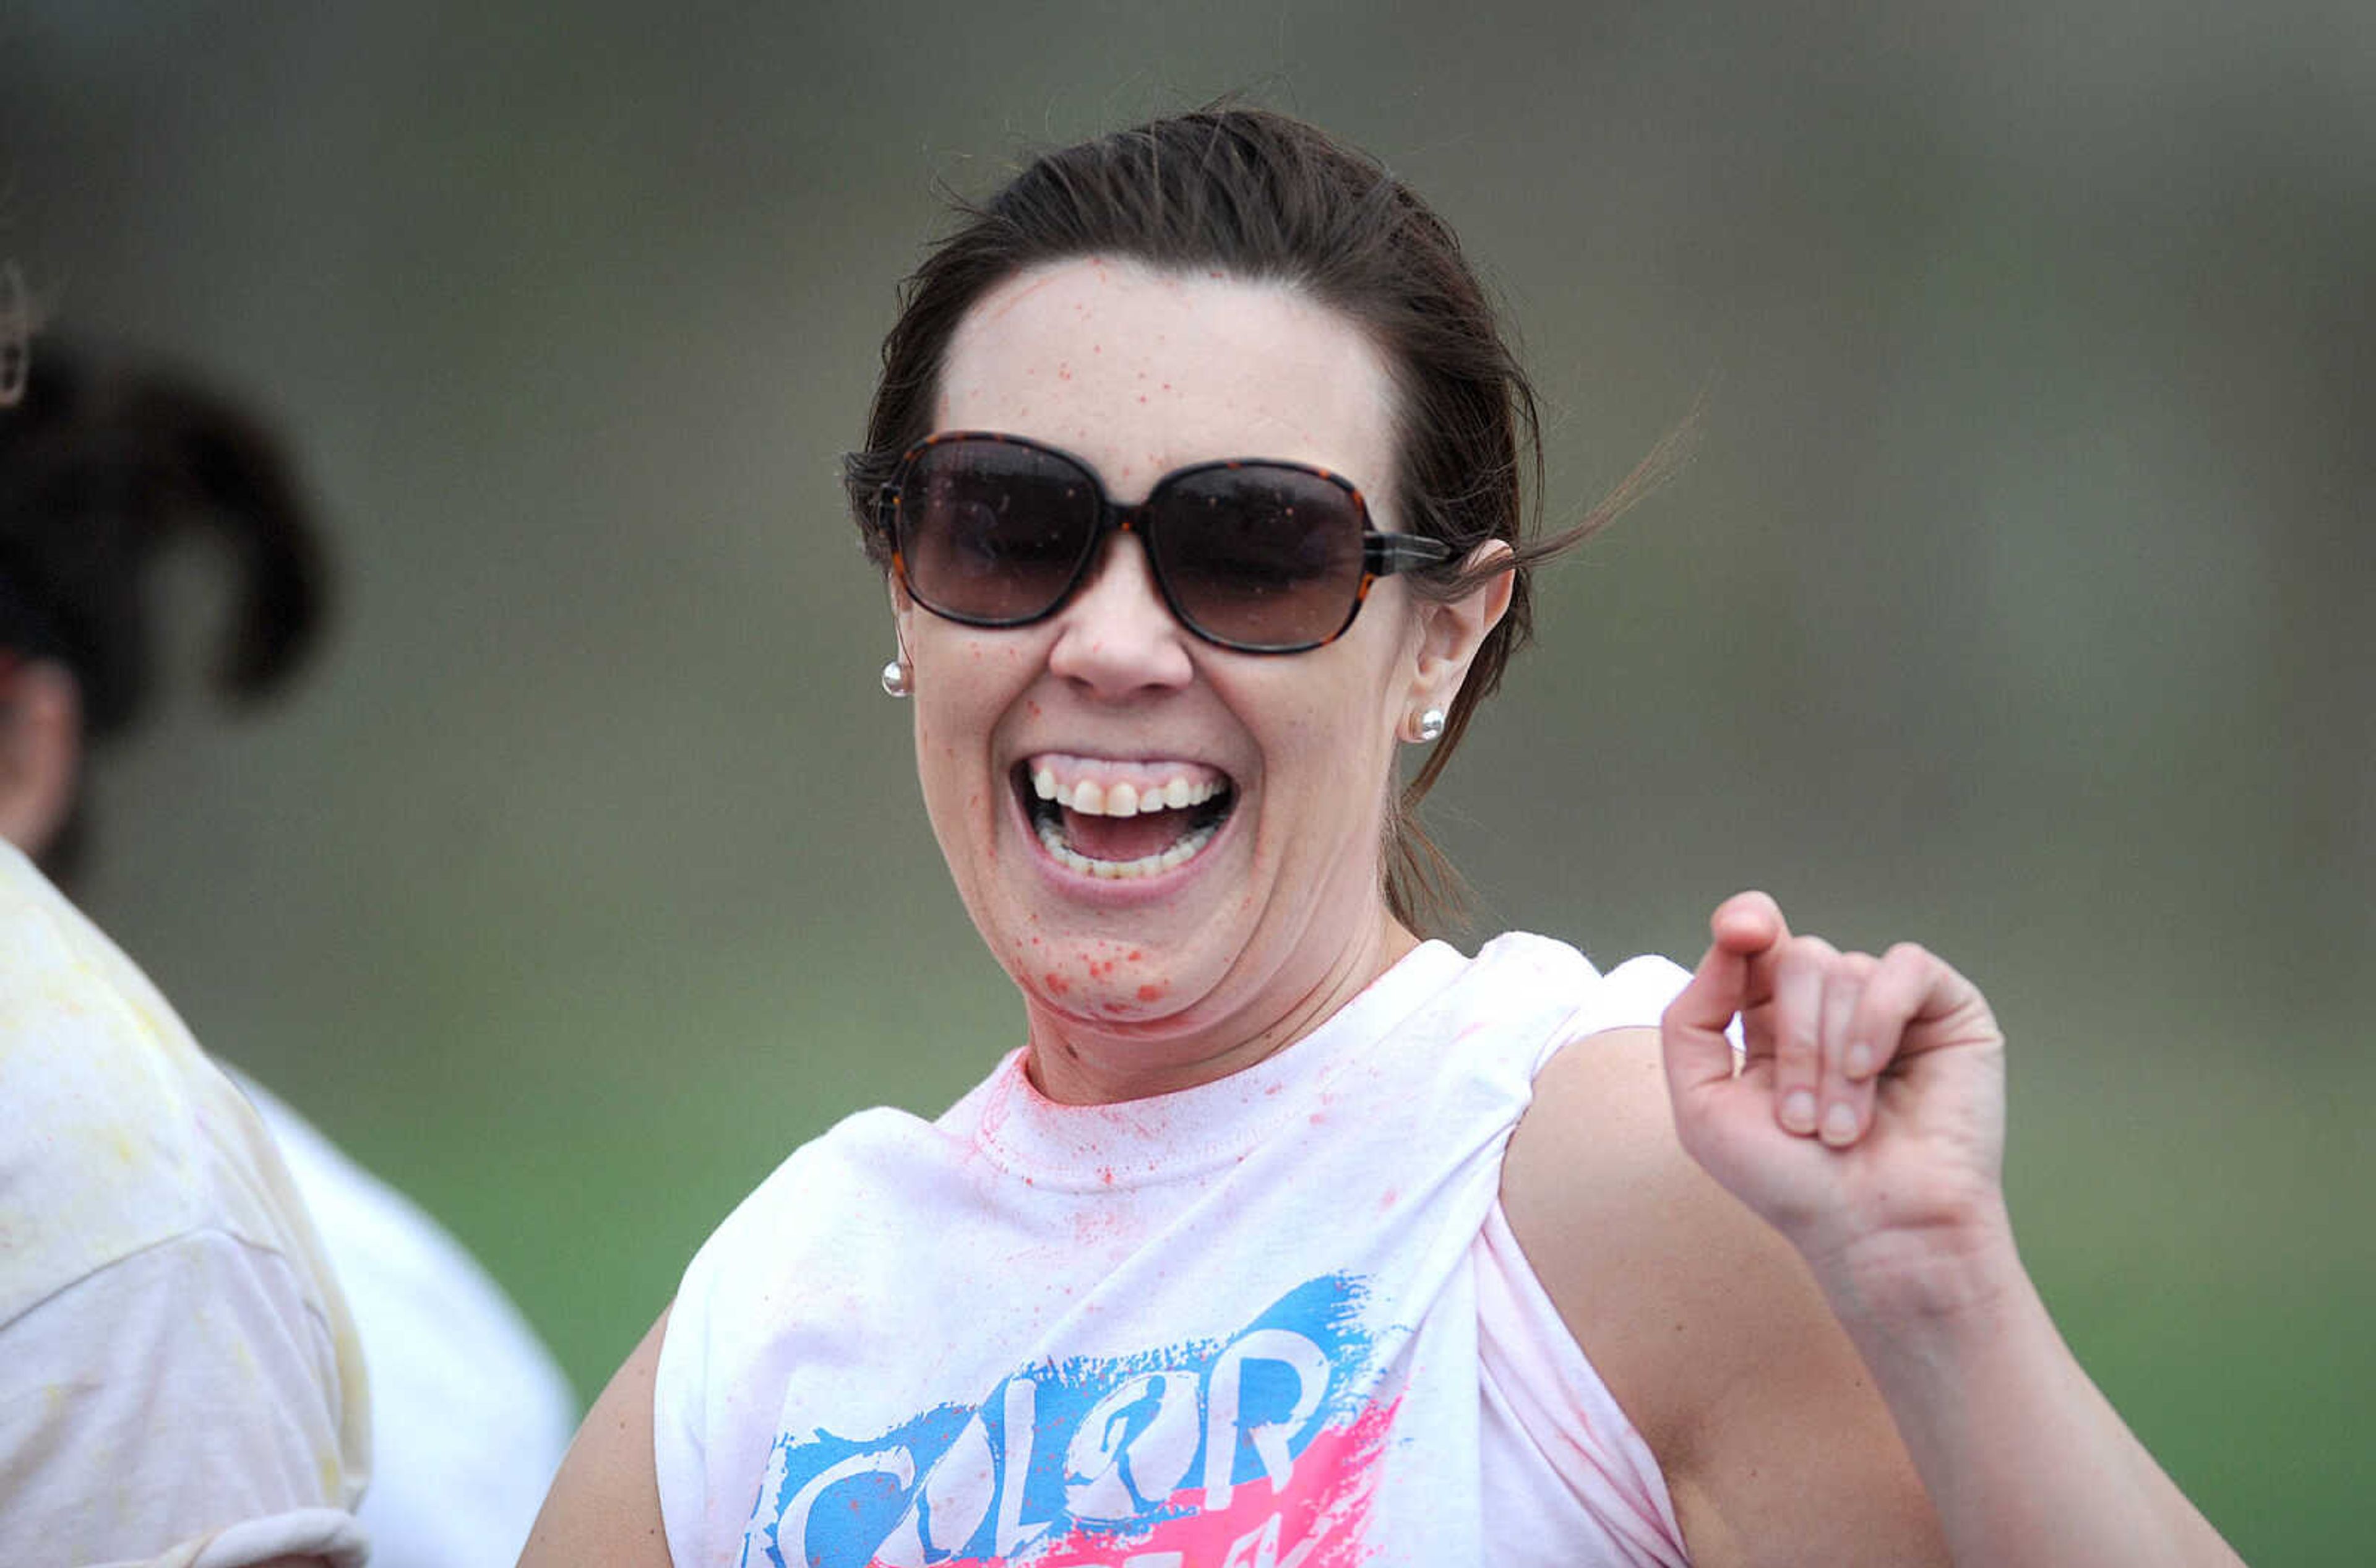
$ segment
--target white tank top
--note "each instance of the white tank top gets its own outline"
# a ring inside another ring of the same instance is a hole
[[[1301,1042],[1231,1077],[1176,1094],[1107,1106],[1061,1107],[1031,1088],[1019,1051],[935,1123],[883,1109],[855,1115],[790,1158],[707,1241],[687,1270],[662,1345],[656,1392],[656,1461],[668,1542],[678,1568],[1027,1563],[1051,1568],[1443,1568],[1454,1564],[1682,1564],[1681,1535],[1657,1462],[1562,1326],[1501,1218],[1503,1152],[1539,1068],[1564,1043],[1609,1028],[1652,1024],[1687,977],[1666,960],[1637,959],[1603,977],[1567,945],[1513,933],[1468,959],[1443,944],[1425,944]]]

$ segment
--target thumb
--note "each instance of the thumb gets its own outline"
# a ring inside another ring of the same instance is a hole
[[[1733,1051],[1727,1031],[1747,999],[1751,957],[1719,942],[1709,947],[1689,982],[1669,1005],[1661,1016],[1662,1056],[1670,1092],[1680,1102],[1688,1093],[1714,1082],[1729,1079],[1733,1071]]]
[[[1751,1004],[1755,963],[1789,936],[1787,922],[1772,898],[1762,892],[1745,892],[1726,900],[1710,917],[1713,941],[1689,982],[1661,1017],[1663,1057],[1670,1090],[1679,1102],[1687,1092],[1733,1075],[1734,1055],[1727,1031],[1741,1010]]]

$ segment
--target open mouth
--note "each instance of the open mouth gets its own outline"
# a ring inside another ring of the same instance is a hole
[[[1076,873],[1111,881],[1154,876],[1186,863],[1211,842],[1234,806],[1235,790],[1227,775],[1203,765],[1159,763],[1122,764],[1045,753],[1024,760],[1015,769],[1015,787],[1039,838],[1053,859]]]

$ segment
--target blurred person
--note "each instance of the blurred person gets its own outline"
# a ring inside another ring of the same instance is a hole
[[[88,754],[136,720],[149,699],[155,672],[147,575],[159,551],[180,534],[209,535],[238,565],[237,604],[218,681],[226,697],[244,703],[279,688],[311,650],[322,616],[325,574],[309,513],[272,438],[246,414],[200,386],[152,370],[117,369],[46,342],[32,362],[19,407],[0,417],[0,833],[69,889],[88,845],[89,794],[82,787]],[[501,1290],[451,1235],[260,1087],[232,1071],[284,1158],[352,1313],[371,1385],[371,1484],[359,1511],[379,1568],[466,1568],[512,1560],[566,1443],[576,1406],[556,1365]],[[13,1039],[33,1039],[44,1060],[83,1050],[75,1032],[46,1033],[41,978],[86,950],[107,953],[109,982],[141,999],[117,1011],[170,1033],[172,1066],[203,1129],[253,1119],[136,973],[21,861],[11,861],[11,961],[30,960],[13,933],[27,920],[64,932],[50,968],[8,974]],[[145,1364],[104,1336],[84,1348],[89,1378],[130,1404],[130,1420],[172,1394],[205,1357],[179,1353]],[[93,1202],[149,1205],[168,1214],[197,1206],[212,1180],[186,1161],[149,1168],[140,1185],[97,1191]],[[127,1440],[125,1463],[48,1475],[143,1491],[173,1465],[166,1452],[142,1455]],[[74,1236],[96,1276],[137,1274],[131,1241],[109,1248],[77,1222]],[[10,1354],[15,1373],[53,1390],[73,1389],[39,1353]],[[0,1541],[8,1541],[24,1503],[0,1483]],[[65,1392],[52,1393],[59,1420],[89,1420]],[[18,1457],[47,1443],[37,1424],[12,1449]],[[295,1473],[309,1476],[335,1451],[318,1445]],[[77,1070],[98,1074],[108,1058],[91,1051]],[[57,1179],[86,1182],[108,1173],[58,1170]],[[240,1231],[244,1245],[271,1253],[275,1243]],[[129,1117],[122,1135],[136,1139],[146,1114]],[[68,1226],[62,1208],[43,1224]]]
[[[202,1051],[139,971],[31,866],[17,842],[54,837],[61,815],[53,795],[72,780],[59,749],[79,720],[76,681],[39,650],[53,645],[14,559],[19,511],[0,457],[0,1562],[36,1565],[144,1562],[177,1568],[362,1564],[367,1540],[352,1512],[369,1476],[369,1413],[361,1345],[294,1182],[255,1109]],[[10,272],[0,307],[0,405],[22,399],[30,315]],[[27,413],[0,406],[0,450],[13,454]]]
[[[1450,230],[1377,163],[1282,115],[1222,107],[1047,153],[958,220],[907,284],[849,493],[888,589],[897,651],[882,683],[910,704],[925,814],[979,935],[1021,992],[1024,1043],[936,1122],[872,1110],[796,1151],[717,1230],[582,1427],[522,1561],[529,1564],[1253,1564],[2233,1563],[2235,1557],[2138,1443],[2065,1348],[2016,1253],[2001,1183],[2003,1041],[1981,992],[1920,946],[1842,954],[1752,892],[1722,902],[1696,973],[1652,957],[1601,970],[1563,943],[1509,932],[1470,956],[1438,939],[1453,883],[1412,814],[1530,627],[1530,572],[1601,525],[1659,462],[1578,528],[1546,540],[1528,529],[1521,481],[1539,470],[1531,392]],[[1401,749],[1434,748],[1398,790]]]
[[[0,842],[0,1562],[30,1568],[134,1561],[226,1568],[262,1562],[362,1563],[366,1538],[351,1513],[369,1474],[368,1411],[361,1345],[296,1186],[256,1111],[198,1047],[143,976],[9,845]]]

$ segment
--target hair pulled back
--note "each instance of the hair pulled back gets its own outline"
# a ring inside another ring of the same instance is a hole
[[[18,404],[0,413],[0,659],[54,660],[76,677],[86,736],[99,742],[129,726],[143,711],[153,689],[155,629],[148,569],[168,541],[184,533],[208,537],[229,552],[238,568],[232,618],[223,636],[213,684],[231,702],[254,701],[277,688],[305,659],[324,617],[327,576],[308,506],[270,433],[244,411],[202,387],[155,370],[112,367],[59,343],[45,342],[23,370]],[[42,860],[54,874],[69,871],[80,840],[80,814]]]
[[[1008,278],[1043,264],[1097,254],[1170,269],[1218,269],[1249,280],[1289,283],[1358,325],[1381,350],[1397,392],[1397,472],[1391,477],[1400,527],[1452,544],[1451,561],[1402,578],[1416,593],[1451,600],[1479,585],[1461,564],[1476,547],[1497,539],[1512,546],[1514,586],[1508,612],[1481,645],[1431,754],[1402,790],[1385,846],[1384,894],[1395,916],[1423,935],[1459,916],[1462,892],[1456,873],[1419,826],[1415,813],[1532,628],[1531,567],[1596,531],[1630,498],[1626,489],[1558,537],[1538,540],[1527,498],[1540,492],[1541,464],[1535,394],[1454,233],[1418,196],[1374,160],[1290,117],[1256,108],[1226,104],[1161,120],[1041,155],[985,202],[957,204],[957,222],[905,285],[861,449],[846,460],[845,480],[870,560],[887,570],[892,546],[876,501],[902,454],[930,433],[941,373],[953,335],[972,305]]]

